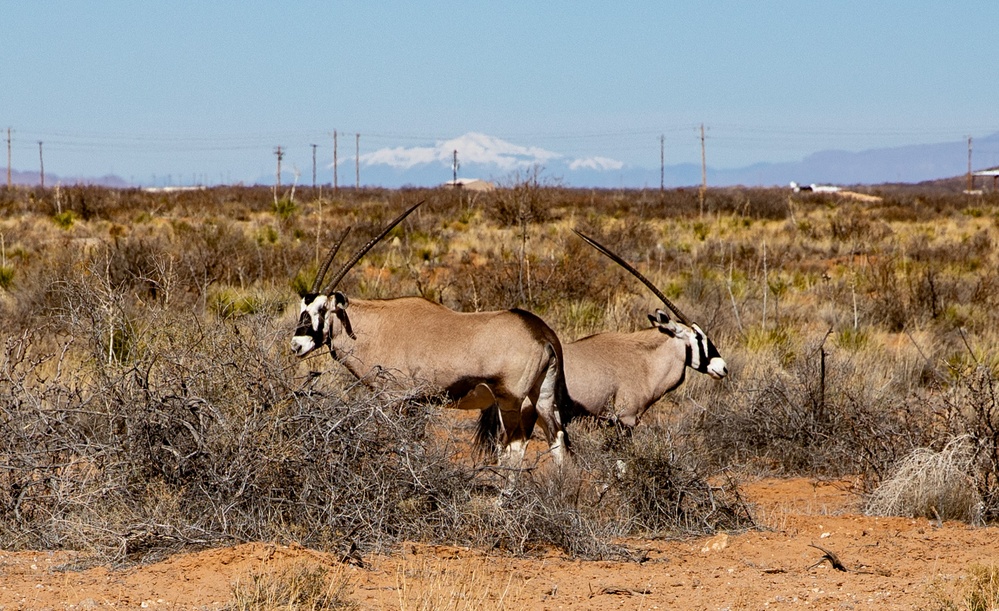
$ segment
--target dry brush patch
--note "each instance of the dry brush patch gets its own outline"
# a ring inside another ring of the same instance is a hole
[[[710,190],[702,210],[696,191],[580,191],[531,182],[479,195],[439,190],[298,190],[280,210],[270,188],[224,188],[168,194],[81,188],[54,190],[0,189],[4,254],[0,310],[6,334],[3,371],[3,487],[0,491],[0,534],[6,547],[75,547],[112,559],[137,559],[186,545],[277,538],[333,549],[375,549],[406,538],[502,547],[518,554],[549,545],[585,557],[612,557],[621,551],[605,543],[615,534],[696,532],[745,527],[749,522],[723,473],[744,470],[815,475],[862,474],[871,491],[914,449],[939,448],[953,436],[971,434],[977,451],[972,473],[989,519],[999,515],[997,425],[993,380],[999,359],[996,355],[999,200],[889,192],[876,204],[789,195],[785,190]],[[466,311],[528,306],[569,339],[605,329],[629,330],[642,325],[654,301],[571,235],[572,226],[590,232],[636,264],[709,331],[734,371],[721,385],[688,380],[670,401],[681,415],[617,441],[586,431],[577,434],[580,472],[553,475],[538,467],[527,471],[497,505],[495,483],[427,430],[446,430],[436,407],[374,393],[336,374],[315,375],[283,354],[295,292],[308,284],[327,239],[351,224],[357,241],[419,199],[429,200],[344,280],[346,288],[368,298],[420,294]]]
[[[904,458],[870,495],[865,506],[865,514],[877,515],[925,517],[937,520],[954,519],[978,524],[982,519],[983,502],[975,483],[973,464],[975,460],[975,447],[970,437],[964,436],[949,441],[939,452],[926,448],[919,448]]]

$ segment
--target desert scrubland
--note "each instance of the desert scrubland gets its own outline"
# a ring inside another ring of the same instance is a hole
[[[998,604],[995,521],[999,518],[999,351],[999,195],[970,196],[927,186],[868,188],[865,199],[773,189],[631,191],[566,189],[525,180],[483,194],[440,189],[328,190],[227,187],[171,192],[75,187],[0,189],[0,314],[3,324],[0,382],[0,599],[1,608],[172,606],[176,608],[752,608],[807,603],[826,608],[988,609]],[[521,307],[539,315],[567,342],[599,331],[637,331],[660,303],[644,286],[577,238],[574,228],[595,237],[636,266],[708,333],[728,363],[729,376],[720,382],[690,371],[684,385],[653,406],[634,430],[581,418],[569,425],[573,462],[557,470],[536,435],[524,471],[514,479],[471,450],[475,417],[360,383],[322,351],[299,361],[288,351],[301,293],[308,289],[332,239],[353,225],[345,250],[356,249],[405,208],[423,199],[426,203],[372,249],[340,284],[347,296],[370,299],[418,295],[463,312]]]

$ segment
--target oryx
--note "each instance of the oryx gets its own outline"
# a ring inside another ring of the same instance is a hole
[[[588,236],[574,230],[583,240],[630,272],[648,287],[675,316],[659,309],[648,316],[653,327],[630,333],[606,332],[593,335],[563,345],[566,380],[571,400],[590,415],[605,419],[615,420],[628,427],[634,426],[651,405],[683,382],[687,367],[717,379],[727,376],[727,366],[713,343],[700,327],[683,314],[656,286],[627,262]]]
[[[349,229],[334,243],[309,292],[302,299],[298,325],[292,340],[292,351],[301,358],[321,346],[328,346],[332,356],[360,379],[373,386],[442,392],[460,409],[499,408],[501,425],[502,462],[520,463],[535,423],[540,421],[556,461],[560,461],[568,442],[564,432],[562,411],[568,399],[564,378],[561,345],[555,333],[538,316],[522,310],[459,313],[420,297],[372,300],[349,299],[335,288],[344,276],[371,247],[420,204],[416,204],[397,218],[353,256],[321,291],[320,287],[327,270]]]

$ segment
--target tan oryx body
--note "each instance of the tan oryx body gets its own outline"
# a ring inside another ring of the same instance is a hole
[[[563,345],[566,381],[571,400],[589,415],[618,422],[625,426],[635,426],[651,405],[682,384],[688,367],[719,379],[728,373],[725,364],[710,341],[698,330],[671,320],[664,323],[650,315],[654,327],[630,333],[607,332],[594,335]],[[659,309],[655,317],[666,316]]]
[[[502,449],[501,459],[519,463],[535,423],[540,421],[556,460],[561,460],[566,444],[561,412],[567,400],[562,361],[562,348],[556,335],[539,317],[522,310],[461,313],[421,298],[411,297],[381,300],[350,299],[334,290],[341,277],[376,242],[405,216],[406,212],[363,248],[323,291],[317,292],[321,279],[340,243],[333,247],[310,293],[303,297],[298,327],[292,340],[292,350],[301,357],[322,346],[328,346],[332,355],[356,376],[368,384],[379,388],[422,389],[430,393],[444,392],[457,409],[499,409]]]
[[[566,381],[570,396],[576,407],[595,417],[615,420],[626,426],[635,426],[649,407],[664,395],[683,383],[687,367],[720,380],[727,375],[727,366],[714,345],[698,325],[689,321],[658,289],[635,269],[589,237],[577,232],[580,237],[635,275],[655,293],[673,313],[675,317],[660,309],[649,315],[652,328],[629,333],[606,332],[594,335],[563,345]]]

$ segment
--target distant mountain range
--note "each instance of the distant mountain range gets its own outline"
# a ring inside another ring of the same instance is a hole
[[[661,169],[632,166],[606,157],[576,158],[541,149],[522,147],[486,135],[471,133],[452,140],[425,147],[385,149],[360,156],[362,183],[389,187],[438,185],[452,178],[452,152],[457,149],[459,156],[459,177],[473,177],[502,182],[518,172],[525,174],[534,166],[543,167],[543,175],[557,179],[562,185],[575,187],[626,188],[659,187]],[[967,141],[961,141],[878,149],[856,152],[828,150],[815,153],[797,162],[777,163],[761,163],[733,169],[706,168],[709,186],[787,186],[792,180],[803,184],[824,183],[848,185],[894,183],[914,183],[962,175],[967,172]],[[687,186],[701,184],[701,166],[695,163],[665,166],[665,183],[669,186]],[[974,140],[975,159],[987,160],[985,165],[976,165],[975,169],[999,164],[999,133]]]
[[[126,188],[130,186],[129,182],[118,176],[110,174],[98,177],[68,176],[61,176],[45,172],[45,186],[50,187],[57,185],[93,185],[117,188]],[[11,182],[16,185],[40,185],[40,175],[38,171],[25,171],[11,170]],[[5,181],[5,176],[0,175],[0,181]]]
[[[504,184],[527,178],[538,167],[542,179],[569,187],[618,188],[659,188],[661,169],[634,166],[603,156],[582,158],[540,148],[520,145],[475,132],[425,146],[385,148],[359,156],[361,185],[394,188],[407,186],[428,187],[439,185],[451,179],[454,150],[459,152],[459,178],[478,178]],[[706,168],[709,186],[787,186],[792,180],[802,184],[821,183],[847,185],[923,182],[964,175],[967,170],[967,140],[875,149],[857,152],[830,150],[817,152],[797,162],[763,163],[733,169]],[[974,141],[974,169],[999,166],[999,132]],[[665,182],[669,187],[698,185],[701,181],[701,167],[695,163],[665,166]],[[127,180],[113,175],[98,177],[63,177],[46,174],[46,184],[92,184],[116,187],[129,187]],[[12,176],[14,184],[38,184],[39,173],[14,171]],[[352,175],[354,163],[353,159],[341,163],[341,176]],[[274,184],[274,175],[258,177],[256,184]],[[341,184],[354,184],[350,179]]]

